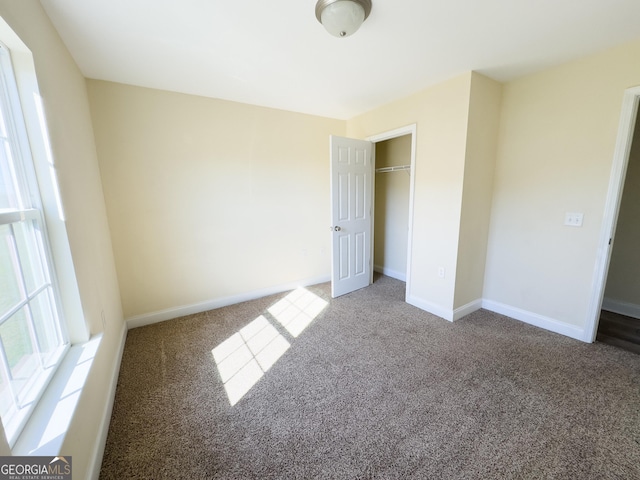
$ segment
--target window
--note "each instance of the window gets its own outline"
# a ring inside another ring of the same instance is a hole
[[[8,441],[13,444],[67,348],[68,342],[62,319],[56,281],[44,221],[44,217],[17,88],[8,49],[0,44],[0,412]]]

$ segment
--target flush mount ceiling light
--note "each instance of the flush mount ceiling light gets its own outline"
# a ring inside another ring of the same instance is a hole
[[[370,13],[372,5],[371,0],[319,0],[316,5],[315,12],[318,20],[325,28],[329,33],[337,37],[345,37],[351,35],[356,32]]]

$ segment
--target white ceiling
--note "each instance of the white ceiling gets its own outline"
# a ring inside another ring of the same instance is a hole
[[[505,81],[640,37],[640,0],[374,0],[371,15],[355,35],[345,38],[331,37],[315,19],[315,0],[40,0],[85,77],[231,100],[287,110],[345,119],[420,90],[428,86],[473,69],[500,81]]]

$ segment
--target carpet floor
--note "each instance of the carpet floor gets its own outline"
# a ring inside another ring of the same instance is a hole
[[[328,283],[128,331],[100,479],[439,479],[640,479],[640,355],[600,343],[586,344],[481,309],[452,324],[405,303],[403,283],[381,275],[370,287],[332,300]]]

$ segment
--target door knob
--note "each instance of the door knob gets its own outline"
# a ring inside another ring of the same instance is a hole
[[[334,229],[334,231],[341,231],[341,227],[339,226],[335,226]]]

